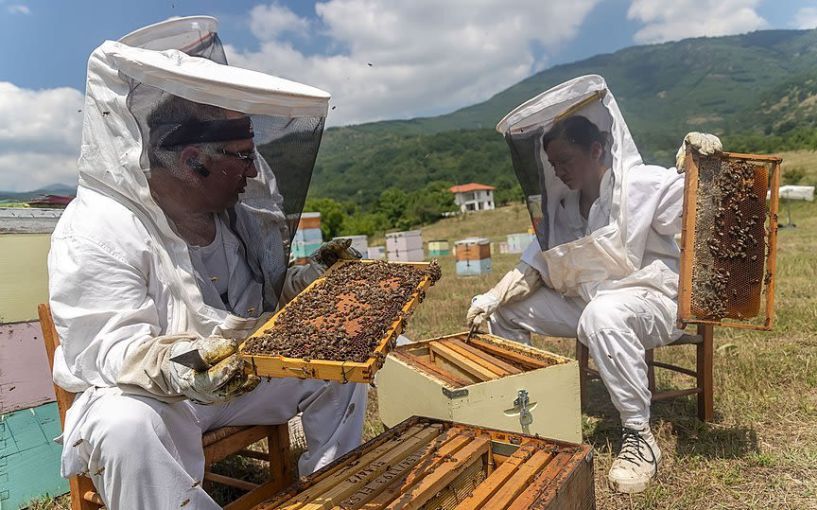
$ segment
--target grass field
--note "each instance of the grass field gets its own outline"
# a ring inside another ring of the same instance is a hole
[[[791,204],[791,212],[797,228],[780,230],[778,262],[779,277],[776,295],[776,326],[770,333],[717,329],[715,339],[715,421],[706,425],[697,421],[692,399],[653,405],[653,427],[664,455],[657,480],[644,494],[629,496],[611,493],[606,486],[606,473],[619,446],[619,421],[603,386],[597,382],[591,387],[591,398],[583,417],[585,440],[595,448],[596,496],[598,509],[817,509],[817,202]],[[417,339],[464,330],[464,317],[470,297],[491,287],[519,258],[513,255],[494,256],[494,273],[480,277],[456,278],[452,257],[441,259],[444,278],[432,289],[411,320],[407,335]],[[524,207],[514,206],[494,211],[446,219],[423,229],[423,238],[456,240],[476,234],[498,242],[508,233],[525,231],[529,222]],[[817,152],[784,153],[787,163],[784,168],[799,168],[802,184],[817,184]],[[658,349],[656,359],[694,366],[694,351],[688,347]],[[573,341],[539,339],[539,345],[549,350],[573,356]],[[670,377],[658,371],[659,388],[681,388],[687,384],[682,376]],[[36,504],[38,510],[68,509],[65,497]],[[372,407],[365,431],[368,438],[382,430]]]

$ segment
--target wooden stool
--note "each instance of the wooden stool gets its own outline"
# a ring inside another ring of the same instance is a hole
[[[242,489],[249,492],[225,506],[225,510],[245,510],[253,507],[294,482],[296,478],[296,472],[290,449],[290,443],[288,423],[270,426],[262,425],[256,426],[224,427],[206,432],[202,437],[205,459],[205,480]],[[236,455],[257,459],[269,463],[269,481],[259,485],[242,480],[214,473],[210,470],[213,464],[232,455]],[[80,475],[69,478],[71,510],[94,510],[103,507],[103,503],[90,478]],[[54,353],[60,342],[48,305],[42,303],[38,308],[43,337],[50,366],[53,371]],[[64,425],[65,413],[73,401],[75,395],[54,384],[57,403],[61,421]],[[258,452],[246,449],[252,444],[265,438],[268,442],[268,453]]]
[[[648,368],[648,380],[649,388],[652,393],[652,401],[667,400],[697,394],[698,398],[697,407],[699,420],[706,422],[713,421],[713,325],[706,324],[697,326],[697,335],[684,334],[679,339],[664,347],[683,345],[696,345],[696,370],[694,370],[654,360],[654,349],[646,350],[645,357]],[[655,391],[655,372],[656,367],[687,375],[696,379],[696,386],[688,389],[658,392]],[[588,380],[592,378],[599,378],[599,372],[589,367],[589,349],[577,339],[576,344],[576,357],[579,362],[580,374],[581,402],[585,408]]]

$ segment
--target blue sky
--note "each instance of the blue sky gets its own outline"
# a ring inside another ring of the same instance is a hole
[[[343,125],[376,120],[441,114],[481,101],[544,68],[637,44],[655,43],[702,35],[714,36],[773,28],[812,28],[817,26],[817,0],[447,0],[385,0],[263,1],[117,0],[0,0],[0,89],[0,171],[0,189],[29,189],[45,183],[76,181],[71,168],[78,152],[80,119],[74,114],[84,92],[85,68],[89,53],[105,39],[116,39],[137,28],[174,16],[205,14],[220,18],[220,34],[231,64],[252,68],[323,88],[334,95],[328,125]],[[44,169],[36,178],[18,179],[18,168],[35,165]]]

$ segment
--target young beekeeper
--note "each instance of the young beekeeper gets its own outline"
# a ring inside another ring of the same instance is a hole
[[[683,175],[673,169],[644,164],[616,103],[602,77],[585,75],[553,88],[513,110],[496,126],[510,145],[514,167],[527,200],[538,241],[529,245],[517,267],[503,277],[494,288],[473,298],[467,317],[469,324],[478,326],[487,320],[492,334],[530,344],[530,333],[577,338],[588,347],[621,418],[623,428],[622,447],[607,476],[613,489],[630,493],[643,491],[655,474],[662,454],[649,428],[651,394],[648,388],[645,350],[666,344],[682,335],[675,327],[679,251],[673,236],[680,231],[683,197]],[[688,134],[678,155],[682,159],[687,145],[708,155],[720,149],[720,142],[714,135]]]
[[[88,474],[109,509],[220,508],[201,488],[204,466],[201,433],[221,426],[280,424],[301,412],[308,448],[299,461],[300,474],[309,474],[360,444],[366,394],[366,386],[293,379],[262,381],[246,374],[235,347],[258,325],[260,315],[274,310],[320,274],[333,259],[350,257],[344,244],[327,245],[305,266],[287,269],[289,246],[301,211],[321,137],[329,97],[325,91],[217,62],[224,55],[213,27],[199,20],[188,35],[183,28],[163,42],[186,51],[147,49],[110,41],[97,48],[89,59],[77,198],[66,209],[53,235],[49,262],[51,307],[62,345],[55,354],[54,380],[62,387],[78,394],[66,416],[63,441],[62,475]],[[197,348],[210,368],[198,372],[169,360],[173,357]],[[143,33],[125,40],[139,46],[152,39]]]

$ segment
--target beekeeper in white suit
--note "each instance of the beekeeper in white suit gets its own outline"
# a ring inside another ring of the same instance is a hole
[[[301,411],[308,449],[299,460],[300,474],[311,473],[359,444],[365,407],[365,386],[309,380],[281,379],[261,382],[245,373],[235,345],[257,326],[261,313],[272,311],[303,288],[335,258],[348,256],[343,245],[326,245],[308,266],[287,270],[288,248],[303,202],[320,140],[329,97],[324,91],[172,50],[159,52],[106,41],[89,59],[77,198],[67,208],[53,234],[49,261],[51,310],[63,345],[55,354],[54,382],[78,395],[67,413],[63,437],[62,475],[90,475],[108,509],[220,508],[200,487],[204,468],[201,433],[220,426],[282,423]],[[212,368],[199,373],[170,361],[171,356],[197,348]]]
[[[486,293],[475,297],[467,314],[469,324],[478,326],[487,320],[492,334],[530,344],[530,333],[577,338],[588,347],[621,418],[623,429],[622,448],[607,477],[613,489],[630,493],[643,491],[656,472],[662,454],[649,428],[651,394],[648,388],[645,350],[676,340],[682,333],[675,328],[679,251],[673,236],[680,231],[683,197],[683,175],[675,170],[644,164],[614,99],[602,77],[585,75],[560,85],[532,99],[506,116],[497,127],[511,147],[515,171],[525,192],[538,240],[529,246],[517,267]],[[678,155],[682,158],[688,145],[705,154],[720,151],[720,142],[714,135],[688,134]]]

